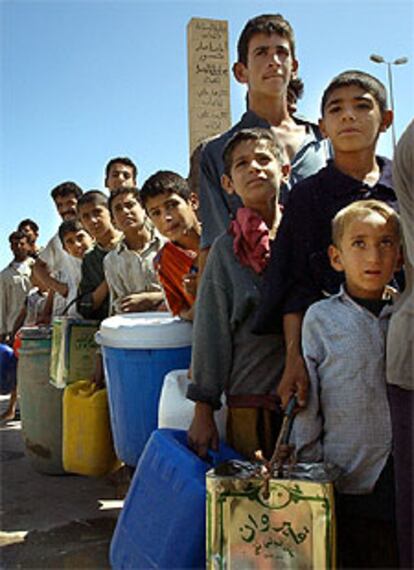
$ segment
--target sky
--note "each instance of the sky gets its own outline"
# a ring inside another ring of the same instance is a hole
[[[0,0],[0,56],[1,60],[0,121],[0,269],[11,260],[7,237],[23,218],[33,218],[40,227],[40,244],[44,245],[58,228],[59,222],[49,191],[63,180],[74,180],[85,190],[94,188],[103,189],[105,164],[113,156],[130,156],[138,166],[138,186],[158,169],[169,169],[187,176],[189,159],[186,26],[192,17],[227,20],[229,28],[229,62],[233,64],[238,36],[247,20],[258,14],[280,12],[295,29],[300,76],[305,83],[305,94],[298,107],[299,112],[312,120],[318,120],[320,98],[324,88],[335,75],[347,69],[359,69],[375,75],[387,85],[387,65],[370,62],[370,53],[381,54],[387,62],[403,56],[410,58],[408,64],[392,67],[396,118],[395,125],[397,139],[413,117],[414,71],[414,3],[410,0],[283,0],[277,1],[223,0],[219,2],[206,0],[181,1],[171,0],[76,0],[70,1]],[[231,121],[236,122],[244,111],[245,88],[231,79]],[[392,139],[389,131],[381,137],[378,149],[380,154],[392,157]]]

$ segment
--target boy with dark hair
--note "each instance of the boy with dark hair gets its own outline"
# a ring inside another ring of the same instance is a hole
[[[40,246],[37,246],[36,242],[39,236],[39,226],[33,220],[29,219],[24,219],[18,224],[17,230],[23,232],[28,237],[31,247],[31,251],[29,255],[35,259],[37,258],[41,250]]]
[[[287,349],[286,366],[278,392],[282,400],[282,405],[286,405],[292,393],[297,392],[299,406],[305,406],[308,380],[301,352],[301,329],[303,314],[310,305],[324,296],[337,293],[341,282],[340,276],[330,265],[327,252],[331,237],[330,223],[336,213],[344,206],[358,200],[372,198],[384,201],[396,208],[397,200],[392,186],[391,163],[388,159],[376,156],[375,151],[379,135],[387,129],[392,121],[392,112],[386,108],[385,88],[381,82],[367,73],[351,70],[342,73],[333,79],[324,92],[320,129],[329,138],[334,150],[334,158],[326,167],[295,186],[290,193],[277,237],[273,245],[271,259],[264,281],[261,303],[256,316],[253,331],[259,334],[264,334],[278,330],[283,325]]]
[[[105,170],[105,187],[111,192],[112,192],[121,188],[136,187],[137,183],[137,167],[131,159],[127,157],[117,157],[111,159],[107,164]]]
[[[58,302],[59,296],[63,297],[63,303],[68,294],[68,287],[67,283],[60,281],[56,276],[59,271],[62,271],[69,275],[76,271],[76,261],[64,250],[60,239],[57,232],[49,241],[45,248],[41,251],[34,264],[33,271],[39,281],[42,282],[44,287],[55,292],[55,302]],[[75,219],[77,215],[76,206],[79,199],[83,192],[81,188],[73,182],[69,181],[60,184],[51,190],[51,196],[54,201],[57,210],[62,220],[66,220]]]
[[[258,127],[271,128],[286,151],[287,160],[291,163],[290,177],[284,184],[281,190],[283,199],[293,184],[316,172],[325,165],[329,150],[317,126],[305,120],[292,116],[289,111],[289,105],[295,104],[297,96],[301,95],[303,87],[297,76],[298,67],[293,30],[288,21],[279,14],[268,14],[255,17],[247,22],[240,36],[238,44],[238,60],[233,67],[233,73],[237,81],[247,86],[248,109],[239,122],[223,134],[207,142],[202,153],[200,167],[200,217],[202,225],[200,265],[204,265],[208,250],[217,236],[226,229],[228,223],[241,203],[237,196],[228,196],[222,189],[220,179],[223,172],[222,154],[225,145],[235,132],[245,128]]]
[[[65,250],[72,256],[81,260],[86,252],[93,247],[94,241],[90,234],[85,229],[82,225],[79,220],[69,220],[62,222],[58,230],[59,237]]]
[[[120,188],[112,193],[109,199],[109,207],[117,227],[123,231],[124,237],[108,255],[104,260],[104,271],[110,294],[111,313],[137,312],[158,310],[164,299],[153,265],[154,259],[163,243],[155,231],[139,201],[139,194],[137,188]]]
[[[188,389],[187,397],[196,402],[194,418],[188,433],[189,445],[203,458],[209,448],[217,449],[218,435],[213,412],[221,406],[221,395],[225,391],[228,408],[227,442],[247,458],[260,448],[266,457],[271,457],[282,418],[277,402],[275,391],[284,366],[284,347],[282,335],[270,335],[265,338],[259,338],[250,332],[252,315],[259,301],[259,287],[270,252],[270,242],[276,231],[279,217],[278,196],[280,185],[289,172],[282,149],[276,142],[270,130],[257,128],[238,131],[225,147],[224,158],[226,173],[221,177],[226,192],[238,194],[244,206],[238,209],[236,218],[225,232],[214,242],[200,285],[193,332],[192,382]]]
[[[198,206],[198,198],[190,189],[188,181],[175,172],[167,171],[159,171],[145,181],[140,193],[140,198],[151,220],[159,232],[170,241],[163,246],[154,260],[159,279],[163,287],[171,313],[191,321],[193,317],[193,307],[195,300],[195,279],[197,271],[197,261],[201,229],[196,213]]]
[[[81,280],[78,290],[80,297],[77,303],[77,308],[80,314],[86,319],[93,319],[101,321],[109,315],[109,291],[105,278],[103,261],[108,252],[115,248],[123,236],[113,225],[108,207],[108,200],[104,193],[98,190],[92,190],[85,193],[79,201],[77,209],[80,222],[86,230],[96,241],[95,246],[86,253],[82,261],[81,272]]]
[[[338,212],[332,222],[332,243],[329,248],[330,263],[335,271],[346,277],[340,291],[329,298],[315,303],[307,310],[303,323],[302,348],[310,380],[309,402],[305,410],[298,414],[294,424],[292,438],[300,461],[332,463],[341,468],[341,474],[335,482],[339,568],[398,568],[395,527],[394,478],[391,454],[392,438],[391,419],[385,380],[385,351],[386,329],[391,311],[389,304],[393,293],[387,285],[401,262],[401,238],[398,214],[387,204],[374,200],[363,200],[352,203]]]

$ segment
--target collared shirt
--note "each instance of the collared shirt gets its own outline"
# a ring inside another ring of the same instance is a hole
[[[17,317],[24,306],[27,295],[32,287],[30,279],[32,268],[34,261],[30,256],[25,262],[12,262],[4,269],[0,272],[0,334],[6,335],[12,332]]]
[[[378,182],[372,187],[338,170],[332,161],[316,174],[297,184],[291,191],[272,249],[270,262],[265,274],[260,306],[255,317],[254,332],[262,334],[280,330],[283,314],[288,313],[304,312],[312,303],[328,295],[338,292],[343,276],[331,267],[327,251],[331,241],[331,221],[339,210],[357,200],[370,199],[382,200],[397,210],[397,200],[392,185],[392,168],[391,161],[385,158],[377,157],[381,172]]]
[[[404,252],[405,288],[395,308],[390,324],[387,349],[387,379],[389,383],[407,390],[414,390],[414,121],[412,121],[402,136],[398,144],[397,150],[394,155],[394,165],[393,174],[395,182],[395,189],[399,204],[403,232]]]
[[[385,465],[391,449],[392,436],[390,413],[386,390],[385,371],[385,349],[386,329],[391,310],[389,305],[385,306],[379,317],[357,303],[341,288],[340,293],[312,305],[305,314],[302,333],[302,348],[310,379],[310,388],[307,407],[297,415],[294,422],[291,441],[295,445],[299,460],[308,461],[323,461],[336,464],[344,471],[336,484],[338,491],[345,493],[362,494],[371,492]]]
[[[156,272],[153,263],[155,257],[165,242],[153,229],[149,241],[139,253],[129,249],[124,239],[120,242],[114,250],[110,252],[104,260],[104,267],[105,277],[110,291],[111,305],[111,313],[121,313],[120,303],[125,296],[135,293],[162,291],[162,287],[158,281]]]
[[[202,151],[200,165],[200,218],[202,222],[201,249],[210,247],[216,237],[226,230],[231,216],[234,215],[241,202],[236,194],[226,194],[221,185],[221,177],[224,171],[224,166],[222,154],[227,141],[238,131],[245,128],[261,127],[269,129],[272,125],[251,111],[247,111],[236,125],[218,137],[208,140]],[[294,117],[295,122],[306,126],[307,133],[302,144],[291,162],[291,171],[289,184],[285,188],[281,188],[281,196],[286,195],[292,185],[317,171],[324,166],[329,155],[329,144],[322,136],[317,126],[305,120]]]

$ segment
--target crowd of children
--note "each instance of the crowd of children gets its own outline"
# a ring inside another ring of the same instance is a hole
[[[227,442],[249,459],[259,448],[268,459],[273,451],[285,408],[293,393],[299,398],[292,439],[298,459],[336,463],[342,471],[335,484],[340,568],[413,567],[412,504],[412,444],[414,380],[413,235],[414,207],[413,122],[401,139],[393,162],[375,154],[378,138],[393,122],[383,83],[363,71],[345,70],[330,81],[322,96],[319,126],[299,118],[292,112],[301,93],[293,30],[288,22],[279,14],[253,17],[243,29],[238,44],[238,59],[232,70],[237,81],[247,86],[247,111],[233,128],[201,145],[188,180],[174,172],[159,170],[138,188],[136,165],[128,158],[112,158],[105,170],[105,185],[110,194],[95,189],[84,193],[74,182],[64,182],[50,192],[63,223],[43,250],[37,243],[40,228],[31,220],[23,220],[9,238],[14,261],[0,273],[0,341],[11,342],[20,325],[51,322],[52,317],[64,314],[100,321],[116,313],[166,310],[193,322],[192,379],[187,396],[195,402],[194,418],[188,432],[188,445],[202,457],[220,444],[213,411],[227,403]],[[94,380],[105,382],[100,358]],[[5,418],[14,417],[15,399]]]

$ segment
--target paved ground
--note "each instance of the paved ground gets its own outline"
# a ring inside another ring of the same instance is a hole
[[[118,497],[124,495],[108,477],[100,479],[69,475],[47,475],[36,472],[25,455],[20,421],[14,421],[0,426],[0,467],[1,489],[0,532],[0,566],[1,570],[24,569],[109,569],[108,550],[111,538],[122,503]],[[6,408],[6,398],[0,395],[0,413]]]

